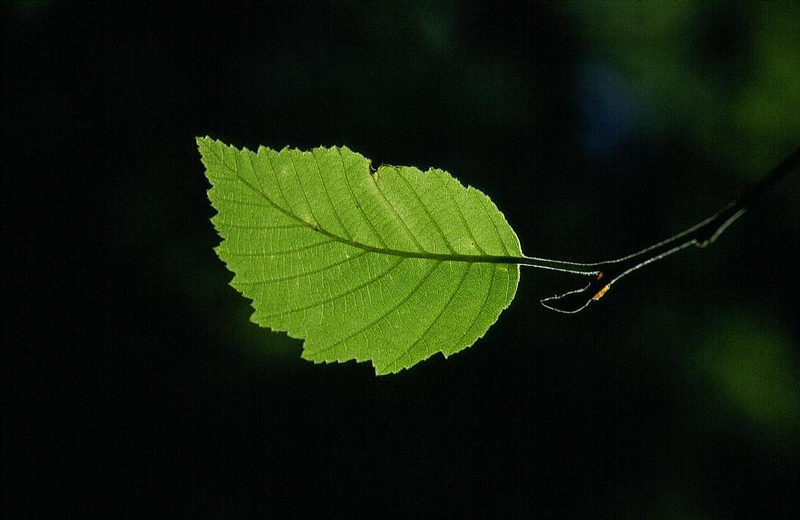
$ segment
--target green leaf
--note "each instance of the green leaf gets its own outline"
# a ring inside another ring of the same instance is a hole
[[[475,188],[463,186],[445,171],[383,165],[373,172],[368,159],[344,147],[317,148],[309,152],[285,148],[279,152],[261,146],[256,153],[227,146],[209,138],[196,139],[212,187],[207,194],[218,213],[212,220],[223,241],[215,250],[235,276],[230,284],[253,302],[253,322],[304,340],[303,358],[317,362],[371,361],[377,374],[395,373],[440,352],[446,357],[469,346],[482,336],[514,298],[519,277],[520,244],[515,234],[491,200]]]

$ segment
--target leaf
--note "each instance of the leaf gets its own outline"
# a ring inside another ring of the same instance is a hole
[[[515,260],[522,256],[518,238],[490,199],[475,188],[463,186],[445,171],[383,165],[372,172],[369,160],[345,147],[317,148],[309,152],[285,148],[279,152],[261,146],[257,152],[239,150],[208,138],[196,139],[212,186],[207,195],[218,213],[212,220],[223,241],[215,250],[235,276],[230,284],[253,302],[253,322],[304,340],[303,358],[317,362],[371,361],[377,374],[395,373],[439,352],[446,357],[469,346],[482,336],[514,298],[520,269]]]

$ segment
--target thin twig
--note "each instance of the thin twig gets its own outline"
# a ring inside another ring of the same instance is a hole
[[[740,198],[732,202],[720,211],[697,224],[663,241],[630,255],[614,260],[588,264],[550,261],[526,257],[527,262],[519,262],[523,265],[534,267],[574,272],[594,276],[593,280],[584,287],[556,296],[540,300],[544,306],[555,311],[567,313],[574,313],[586,308],[593,300],[598,300],[607,292],[611,285],[626,275],[651,263],[664,258],[690,246],[706,247],[711,244],[737,219],[770,189],[800,165],[800,147],[742,194]],[[559,264],[556,268],[553,264]]]

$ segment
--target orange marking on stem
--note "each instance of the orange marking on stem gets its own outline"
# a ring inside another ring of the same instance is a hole
[[[604,294],[609,290],[610,286],[611,285],[606,285],[596,293],[596,294],[591,298],[596,301],[603,297]]]

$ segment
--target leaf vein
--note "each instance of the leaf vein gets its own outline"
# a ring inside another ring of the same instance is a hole
[[[342,221],[335,206],[334,205],[327,187],[323,176],[315,153],[314,154],[313,150],[311,154],[314,161],[316,169],[322,185],[323,191],[325,194],[334,216],[348,239],[352,240],[353,236],[349,232]]]
[[[484,198],[478,194],[476,194],[481,206],[492,224],[493,228],[502,248],[506,255],[510,254],[500,234],[494,219],[486,207],[485,203]]]
[[[474,264],[469,263],[462,276],[455,290],[450,296],[444,306],[413,344],[408,347],[395,359],[391,362],[388,366],[394,369],[401,358],[405,356],[408,356],[412,349],[417,346],[444,314],[451,304],[456,295],[460,290],[469,272]],[[430,354],[426,348],[426,354]]]
[[[438,267],[442,264],[442,261],[437,261],[429,271],[420,280],[416,285],[405,297],[376,319],[372,320],[360,329],[352,333],[346,337],[322,349],[315,351],[314,354],[319,354],[335,348],[337,346],[347,341],[360,333],[364,332],[376,324],[384,319],[390,314],[399,308],[415,294],[418,292],[421,287]]]
[[[311,308],[331,302],[342,297],[348,296],[355,293],[361,289],[381,279],[397,268],[405,259],[400,258],[386,270],[377,275],[373,276],[366,281],[343,292],[330,296],[326,299],[309,304],[302,307],[291,309],[277,313],[264,315],[260,315],[260,317],[267,319],[290,314],[307,310]]]
[[[374,184],[378,192],[389,207],[392,211],[405,230],[407,234],[418,248],[420,252],[428,253],[421,245],[416,238],[409,228],[405,221],[400,215],[385,195],[379,185],[377,181],[375,181]]]
[[[424,212],[435,228],[438,232],[443,241],[452,254],[456,254],[456,252],[446,237],[442,229],[432,215],[427,206],[423,201],[409,180],[404,175],[398,175],[404,182],[407,185],[422,208]]]
[[[300,273],[285,276],[272,279],[262,280],[254,280],[250,281],[236,282],[236,286],[244,286],[263,285],[276,282],[299,279],[306,276],[310,276],[345,263],[356,259],[368,253],[368,251],[362,251],[354,255],[337,261],[337,262],[318,268]]]
[[[312,218],[316,226],[320,226],[320,220],[316,216],[314,212],[313,208],[309,201],[303,184],[297,171],[295,163],[290,150],[286,151],[288,153],[293,172],[300,188],[300,192],[308,208]]]
[[[264,257],[281,256],[299,252],[316,248],[334,242],[327,238],[326,240],[305,245],[291,249],[279,251],[239,251],[227,249],[221,249],[226,253],[236,257]]]
[[[363,219],[368,225],[376,237],[384,247],[388,247],[387,243],[383,239],[377,231],[359,203],[356,197],[348,176],[346,166],[340,149],[337,146],[336,150],[340,158],[342,165],[342,172],[350,194]]]
[[[299,217],[293,209],[286,196],[283,190],[272,160],[271,154],[267,153],[267,163],[274,178],[276,186],[281,197],[286,205],[286,211],[288,215],[300,221],[305,223],[305,221]],[[255,191],[261,195],[277,208],[281,208],[271,198],[264,193],[257,190]]]
[[[497,267],[493,266],[490,282],[487,292],[484,298],[484,300],[477,313],[468,326],[464,332],[457,341],[453,343],[454,348],[458,348],[463,340],[473,327],[485,309],[494,286],[494,281]]]
[[[468,223],[458,202],[459,197],[452,194],[451,183],[446,179],[442,179],[441,181],[450,195],[452,201],[458,212],[462,224],[467,231],[473,243],[481,254],[486,254],[486,251],[481,247]]]
[[[301,224],[277,225],[273,226],[251,225],[246,225],[236,224],[224,221],[217,221],[216,224],[222,226],[229,228],[240,229],[265,230],[288,229],[300,229],[298,228],[308,229],[308,227]]]

